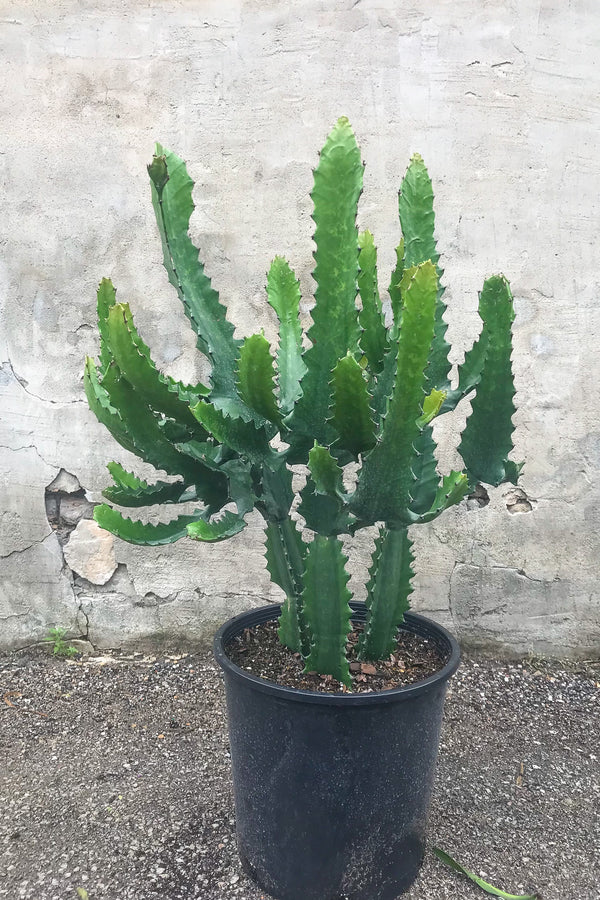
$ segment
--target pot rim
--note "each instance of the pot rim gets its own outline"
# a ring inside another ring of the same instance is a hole
[[[329,693],[313,691],[285,686],[252,674],[233,663],[225,651],[225,646],[245,629],[277,618],[281,610],[281,603],[276,603],[246,611],[230,619],[220,627],[214,637],[213,648],[215,660],[224,671],[238,681],[255,690],[276,696],[283,700],[333,706],[368,706],[400,702],[413,699],[417,696],[425,694],[448,681],[457,670],[460,660],[460,648],[454,636],[442,626],[428,618],[412,612],[406,612],[401,629],[432,639],[449,654],[445,665],[432,675],[415,683],[379,691],[356,693]],[[350,606],[357,615],[352,618],[359,620],[366,609],[365,603],[351,602]]]

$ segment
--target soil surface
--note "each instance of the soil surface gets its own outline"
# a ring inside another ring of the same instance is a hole
[[[64,662],[27,650],[0,659],[0,898],[18,900],[78,900],[78,887],[94,900],[270,900],[241,871],[235,847],[235,821],[230,782],[230,762],[221,676],[208,653],[158,658],[112,654]],[[542,900],[598,900],[600,863],[600,774],[599,751],[600,669],[596,666],[570,667],[534,659],[513,663],[466,659],[450,684],[429,833],[430,843],[443,849],[495,885],[513,893],[538,892]],[[468,900],[485,897],[478,888],[444,866],[429,851],[418,879],[403,900]]]
[[[322,675],[304,671],[304,662],[300,655],[281,645],[277,636],[278,624],[275,620],[246,629],[226,647],[227,656],[238,666],[254,675],[292,688],[329,693],[348,692],[348,688],[329,675]],[[400,631],[395,650],[387,659],[375,662],[361,662],[356,658],[362,627],[357,627],[348,635],[347,652],[353,693],[380,691],[414,683],[432,675],[444,666],[447,656],[442,654],[434,642],[407,631]]]

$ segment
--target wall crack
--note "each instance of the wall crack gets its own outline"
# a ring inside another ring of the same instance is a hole
[[[17,373],[9,357],[8,358],[2,364],[2,368],[8,367],[14,379],[26,394],[43,403],[62,407],[77,404],[86,404],[87,400],[81,399],[59,401],[37,395],[29,389],[27,380]]]
[[[23,548],[16,549],[12,551],[7,554],[0,554],[0,559],[7,560],[14,556],[27,552],[35,546],[43,543],[50,535],[46,535],[44,538],[37,540],[32,541],[30,544]]]
[[[24,445],[19,447],[12,447],[7,445],[1,444],[0,449],[4,449],[13,452],[18,452],[26,450],[31,449],[35,452],[38,457],[48,468],[57,469],[57,466],[47,461],[41,454],[36,446],[32,444],[28,445]]]

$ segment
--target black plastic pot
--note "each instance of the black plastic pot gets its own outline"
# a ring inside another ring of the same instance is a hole
[[[403,628],[428,638],[448,653],[448,661],[438,673],[416,684],[380,692],[356,694],[329,694],[287,688],[254,676],[229,661],[224,647],[245,629],[278,617],[280,605],[271,605],[234,617],[219,630],[214,641],[215,656],[225,675],[239,854],[245,869],[262,888],[280,900],[394,900],[414,882],[424,855],[426,821],[435,769],[446,685],[459,664],[459,648],[454,638],[440,626],[420,616],[408,613]],[[352,604],[357,622],[365,617],[364,605]]]

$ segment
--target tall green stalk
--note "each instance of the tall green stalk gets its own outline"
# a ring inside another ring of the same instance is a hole
[[[102,527],[136,544],[164,544],[185,536],[204,542],[225,540],[243,530],[247,514],[255,507],[264,518],[268,573],[284,594],[278,634],[282,643],[304,657],[306,666],[351,686],[345,645],[351,625],[347,569],[340,536],[378,523],[367,588],[367,619],[358,650],[362,659],[384,659],[392,650],[412,593],[413,557],[409,528],[432,520],[460,501],[479,480],[493,485],[517,479],[521,467],[508,458],[512,448],[514,389],[511,362],[512,295],[503,275],[485,281],[478,304],[483,329],[459,368],[456,386],[450,384],[442,274],[434,232],[433,189],[421,156],[413,156],[399,191],[400,238],[389,288],[392,320],[388,325],[378,287],[376,245],[369,230],[358,234],[356,219],[363,174],[360,152],[348,120],[341,117],[329,135],[314,173],[315,298],[305,347],[299,317],[301,289],[287,260],[275,256],[267,277],[267,298],[280,323],[276,355],[262,333],[239,341],[189,236],[193,184],[182,160],[159,145],[148,169],[164,264],[211,368],[210,385],[185,385],[160,372],[137,331],[128,304],[118,303],[112,282],[104,278],[98,290],[100,365],[86,360],[85,387],[91,408],[121,445],[172,478],[149,484],[115,462],[108,465],[114,484],[103,493],[110,502],[122,508],[195,502],[197,509],[158,525],[130,519],[110,504],[99,505],[93,514]],[[469,396],[472,409],[458,447],[465,469],[439,476],[431,422]],[[294,504],[295,477],[305,481]],[[357,472],[354,486],[347,475],[349,465]]]

